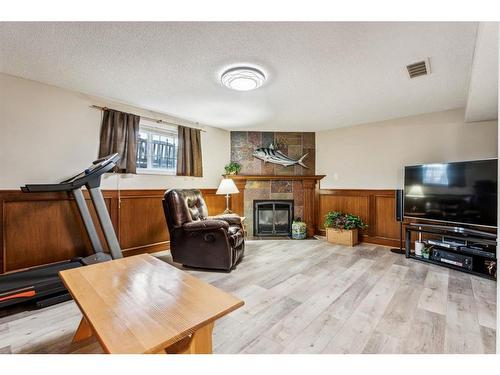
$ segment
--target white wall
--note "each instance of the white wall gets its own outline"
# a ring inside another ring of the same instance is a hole
[[[470,74],[466,106],[465,109],[465,120],[468,122],[485,121],[498,119],[498,68],[499,58],[498,54],[499,48],[499,35],[498,22],[480,22],[478,27],[473,61]]]
[[[101,111],[88,107],[94,104],[131,112],[150,117],[169,120],[167,116],[66,90],[33,81],[7,75],[0,73],[0,189],[16,189],[27,183],[37,183],[56,182],[68,177],[89,166],[91,161],[97,158],[101,117]],[[105,176],[102,187],[107,188],[116,188],[118,183],[121,189],[182,187],[217,188],[224,169],[230,158],[230,132],[221,129],[206,127],[207,132],[202,132],[202,145],[204,178],[151,175],[117,175]]]
[[[327,175],[321,182],[321,188],[393,189],[402,187],[403,166],[423,163],[468,160],[497,157],[497,121],[470,123],[464,123],[464,109],[458,109],[354,126],[316,133],[316,156],[317,174]]]
[[[88,107],[92,104],[103,105],[152,117],[168,119],[165,115],[155,113],[8,75],[0,74],[0,189],[16,189],[27,183],[39,183],[59,181],[86,167],[97,157],[101,112]],[[327,175],[321,183],[321,188],[401,188],[403,166],[428,162],[451,161],[497,157],[497,121],[465,124],[463,110],[447,111],[319,132],[316,135],[316,155],[317,173]],[[115,175],[106,177],[103,182],[104,188],[116,188],[118,184],[122,189],[185,187],[214,188],[218,186],[224,165],[230,161],[230,144],[229,131],[207,127],[207,132],[202,134],[202,141],[204,178],[149,175]]]

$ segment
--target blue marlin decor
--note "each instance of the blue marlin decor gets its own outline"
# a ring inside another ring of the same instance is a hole
[[[264,161],[264,162],[268,162],[281,165],[285,167],[297,164],[305,168],[309,168],[303,163],[304,158],[308,155],[308,153],[304,154],[300,159],[296,160],[290,158],[284,154],[280,151],[275,149],[272,143],[268,148],[262,147],[254,151],[253,156]]]

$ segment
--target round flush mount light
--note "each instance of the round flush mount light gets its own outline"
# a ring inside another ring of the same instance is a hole
[[[256,89],[263,85],[266,80],[266,78],[263,72],[257,68],[245,66],[235,67],[229,69],[222,73],[221,78],[221,83],[225,86],[231,89],[239,91],[248,91]]]

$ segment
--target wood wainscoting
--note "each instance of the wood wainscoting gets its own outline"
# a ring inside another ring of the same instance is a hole
[[[75,203],[70,195],[65,193],[24,193],[18,190],[0,190],[0,273],[8,272],[91,254],[91,246],[86,234]],[[104,190],[103,195],[125,256],[169,249],[169,237],[161,202],[165,190]],[[317,234],[326,235],[322,225],[326,212],[330,210],[340,210],[361,216],[370,227],[359,236],[361,241],[391,246],[399,246],[399,227],[394,218],[395,198],[393,190],[366,190],[316,189],[312,188],[311,200],[316,196],[314,213],[316,217],[314,225]],[[225,196],[215,195],[216,189],[201,189],[211,215],[223,212],[225,208]],[[95,222],[97,218],[92,206],[89,205]],[[98,226],[98,232],[104,245],[104,237]],[[232,205],[238,213],[236,198]]]
[[[325,230],[322,224],[325,216],[328,211],[335,210],[353,214],[360,216],[368,226],[367,230],[360,231],[360,241],[395,247],[399,247],[399,225],[395,218],[395,190],[335,189],[319,189],[317,196],[317,211],[318,215],[316,232],[321,235],[326,235]]]
[[[16,190],[0,190],[0,273],[61,261],[79,256],[85,256],[91,254],[91,246],[73,198],[68,193],[26,193]],[[164,190],[103,190],[103,195],[124,254],[128,256],[140,253],[153,252],[169,249],[169,237],[162,205]],[[210,214],[217,214],[225,210],[225,196],[215,195],[216,189],[200,189],[206,201]],[[93,206],[89,205],[94,221],[97,222]],[[105,246],[103,233],[97,225],[101,240]]]

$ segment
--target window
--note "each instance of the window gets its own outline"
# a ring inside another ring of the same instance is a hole
[[[139,131],[137,143],[137,172],[144,174],[169,174],[176,175],[177,149],[177,126],[166,124],[160,124],[147,120],[141,118],[139,126]]]
[[[423,166],[423,181],[425,184],[440,185],[449,185],[448,178],[447,164],[430,164]]]

